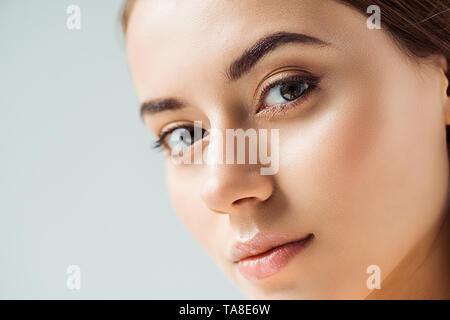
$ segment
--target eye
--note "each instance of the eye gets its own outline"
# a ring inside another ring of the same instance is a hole
[[[160,134],[157,141],[155,143],[154,148],[164,148],[170,150],[175,150],[179,152],[190,146],[207,135],[208,131],[200,127],[189,125],[179,125],[174,127],[163,130]],[[198,132],[196,135],[196,131]]]
[[[267,109],[282,109],[286,106],[296,102],[301,99],[305,98],[307,94],[316,88],[319,81],[317,77],[309,76],[292,76],[294,77],[285,78],[277,81],[264,87],[260,95],[258,111],[257,112]]]
[[[294,81],[288,81],[281,84],[275,86],[269,90],[264,102],[265,106],[273,106],[283,104],[295,100],[301,96],[302,96],[305,91],[309,88],[308,84],[304,82]]]
[[[179,145],[182,146],[186,146],[186,147],[191,145],[194,138],[193,137],[192,131],[184,127],[180,128],[178,128],[174,130],[169,134],[168,133],[167,145],[168,145],[171,150]]]

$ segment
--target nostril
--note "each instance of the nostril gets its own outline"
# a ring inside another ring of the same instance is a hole
[[[241,204],[245,202],[254,202],[258,200],[257,197],[247,197],[239,199],[238,199],[233,202],[232,205],[236,205]]]

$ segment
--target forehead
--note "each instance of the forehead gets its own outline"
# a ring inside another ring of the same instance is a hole
[[[142,101],[149,95],[160,93],[162,85],[165,89],[168,80],[173,88],[178,83],[185,86],[186,77],[193,81],[204,79],[212,76],[212,72],[219,75],[226,68],[227,64],[238,56],[258,39],[267,34],[278,31],[285,31],[303,33],[331,43],[335,42],[339,43],[339,38],[345,37],[351,28],[353,33],[356,28],[365,29],[365,20],[356,12],[332,0],[286,0],[280,1],[260,0],[138,0],[134,8],[129,21],[127,37],[127,48],[130,65],[139,97]]]

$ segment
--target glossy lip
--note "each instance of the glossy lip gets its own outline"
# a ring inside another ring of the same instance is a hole
[[[305,235],[301,236],[295,235],[285,235],[262,233],[258,233],[253,237],[249,240],[244,242],[236,242],[233,246],[231,252],[231,258],[233,262],[237,262],[244,259],[255,256],[260,255],[269,251],[274,248],[282,246],[292,242],[297,242],[302,240],[306,240],[313,237],[312,233]]]
[[[232,259],[237,265],[238,269],[243,276],[249,280],[259,280],[270,276],[277,273],[286,265],[307,245],[313,240],[314,236],[312,233],[302,237],[287,235],[277,235],[260,233],[248,241],[244,242],[237,242],[232,248],[231,255]]]

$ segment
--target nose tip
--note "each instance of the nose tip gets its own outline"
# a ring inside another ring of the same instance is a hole
[[[201,194],[202,199],[207,207],[213,212],[220,214],[229,214],[239,212],[245,206],[256,205],[266,200],[272,195],[273,187],[270,176],[264,175],[260,175],[258,171],[248,171],[240,170],[232,166],[221,165],[213,169],[203,187]]]

